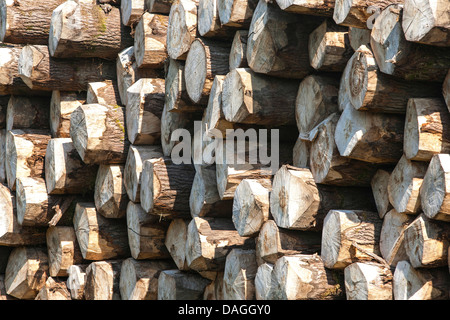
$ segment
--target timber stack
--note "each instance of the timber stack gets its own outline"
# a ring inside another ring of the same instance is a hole
[[[77,0],[0,0],[0,241],[0,300],[178,300],[450,300],[450,6],[447,0],[342,0],[338,1],[250,0]],[[249,139],[234,143],[239,132]]]

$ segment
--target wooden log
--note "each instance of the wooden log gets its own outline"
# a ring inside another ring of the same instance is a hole
[[[310,254],[319,253],[321,245],[321,236],[320,232],[290,230],[283,228],[279,228],[274,220],[267,220],[262,226],[256,241],[256,253],[258,265],[265,263],[275,264],[278,259],[284,256],[299,254]]]
[[[185,247],[187,239],[187,233],[188,227],[190,220],[186,219],[177,218],[172,220],[167,230],[165,240],[165,245],[178,269],[187,271],[189,268],[186,261],[186,252]]]
[[[205,288],[210,282],[210,280],[204,278],[198,274],[194,273],[190,273],[175,269],[170,270],[165,270],[161,272],[158,281],[158,300],[201,300],[203,296]]]
[[[450,115],[442,98],[414,98],[408,99],[404,133],[404,145],[403,149],[405,155],[409,160],[428,161],[436,154],[450,152],[450,138],[445,129],[450,124]]]
[[[0,96],[0,128],[4,129],[5,127],[6,129],[6,117],[7,109],[9,101],[13,96],[9,95],[3,95],[5,96]]]
[[[404,3],[404,8],[402,20],[402,25],[406,40],[430,45],[450,47],[450,18],[447,14],[450,9],[448,2],[444,1],[429,1],[431,0],[414,1],[406,0]]]
[[[446,104],[449,111],[450,113],[450,68],[448,72],[443,84],[442,93]]]
[[[343,186],[369,186],[370,182],[378,167],[372,162],[362,161],[351,158],[343,155],[339,151],[339,147],[337,143],[342,130],[340,126],[341,119],[345,116],[344,112],[340,117],[338,113],[333,113],[313,130],[318,134],[311,143],[309,159],[310,169],[316,183]],[[346,107],[346,111],[351,108],[356,112],[351,105]],[[375,156],[379,155],[378,148]],[[353,127],[346,127],[346,129],[353,129]],[[368,157],[369,161],[375,157]],[[368,123],[363,121],[362,126]],[[380,130],[386,129],[382,126]]]
[[[419,212],[421,204],[420,196],[419,192],[429,163],[409,160],[403,155],[393,170],[389,179],[388,190],[389,201],[398,213],[415,214]]]
[[[49,119],[50,99],[47,97],[40,97],[36,96],[31,98],[26,96],[11,96],[8,103],[6,113],[6,130],[19,129],[49,129]]]
[[[270,211],[277,225],[283,228],[295,230],[314,231],[318,231],[322,229],[325,216],[328,214],[329,210],[336,208],[347,210],[359,209],[370,210],[374,208],[374,203],[370,188],[354,187],[332,186],[315,183],[313,175],[310,169],[304,168],[299,168],[283,165],[274,176],[272,184],[272,190],[270,194]],[[359,194],[362,196],[355,198],[354,194]]]
[[[195,172],[193,165],[189,164],[174,164],[170,158],[165,157],[154,161],[148,160],[144,160],[141,175],[141,184],[140,195],[141,205],[145,212],[163,217],[190,217],[189,199]]]
[[[231,47],[230,51],[229,60],[229,69],[231,70],[237,68],[248,68],[248,66],[246,54],[247,48],[248,30],[237,30],[234,36]]]
[[[135,203],[130,201],[127,207],[127,217],[128,241],[132,257],[137,260],[150,259],[165,259],[171,257],[165,245],[165,238],[169,223],[165,221],[159,221],[158,217],[147,214],[142,208],[139,203]]]
[[[326,268],[321,258],[317,254],[309,255],[298,254],[300,255],[286,256],[282,257],[276,261],[273,270],[272,275],[274,283],[273,288],[273,299],[278,300],[341,300],[345,298],[344,281],[343,276],[334,270],[330,270]],[[308,277],[303,277],[304,274],[308,274]]]
[[[59,194],[84,194],[95,189],[95,182],[98,166],[90,164],[85,164],[80,157],[71,139],[69,138],[53,138],[48,141],[45,157],[45,181],[48,194],[54,195]]]
[[[98,104],[111,105],[113,106],[118,105],[122,106],[123,105],[120,99],[117,83],[111,80],[107,80],[100,82],[91,82],[88,84],[87,93],[85,104]]]
[[[198,8],[198,26],[197,26],[199,35],[203,37],[221,39],[225,39],[227,40],[233,37],[235,30],[226,26],[222,24],[220,20],[219,1],[217,0],[203,0],[199,1]]]
[[[370,7],[380,10],[382,10],[386,7],[392,4],[400,4],[404,2],[400,0],[392,0],[388,1],[384,0],[371,0],[367,1],[357,0],[343,0],[341,1],[336,1],[333,16],[334,20],[337,24],[352,27],[356,27],[366,29],[370,29],[370,23],[373,23],[372,19],[373,11],[367,9]]]
[[[264,187],[258,180],[248,179],[243,179],[236,188],[233,201],[232,218],[233,223],[240,236],[257,236],[263,224],[269,219],[270,213],[269,196],[271,189]],[[269,180],[267,184],[271,184],[270,180]]]
[[[119,282],[121,300],[157,300],[158,296],[158,279],[161,273],[165,270],[171,269],[174,267],[173,262],[169,260],[155,261],[139,261],[129,258],[123,261],[120,272],[120,284]]]
[[[51,91],[55,90],[66,91],[86,91],[88,83],[107,80],[114,80],[116,77],[114,63],[97,58],[93,59],[76,58],[70,59],[57,59],[50,57],[48,46],[40,45],[27,45],[22,50],[18,62],[18,73],[21,78],[30,89],[40,91]]]
[[[449,295],[448,288],[450,284],[450,279],[447,268],[413,268],[407,259],[398,263],[393,276],[393,293],[395,300],[449,300]]]
[[[145,0],[145,8],[148,12],[153,13],[169,14],[172,3],[172,1],[170,0]]]
[[[342,113],[336,125],[335,138],[336,145],[341,156],[367,162],[383,164],[395,164],[400,158],[403,152],[403,148],[405,117],[402,115],[366,112],[356,110],[350,105],[348,105]]]
[[[329,17],[333,16],[334,5],[335,7],[335,1],[331,0],[315,0],[311,1],[311,0],[306,1],[302,0],[277,0],[276,2],[282,10],[289,12],[300,14],[313,15]]]
[[[70,117],[72,112],[80,106],[85,103],[88,94],[84,91],[80,92],[65,92],[54,90],[52,93],[50,105],[50,130],[53,138],[70,138]]]
[[[300,135],[297,139],[293,149],[293,166],[299,168],[309,168],[310,166],[309,160],[310,158],[310,150],[311,142],[306,140],[301,139]]]
[[[258,3],[258,0],[218,0],[217,7],[218,5],[219,18],[221,25],[228,27],[237,28],[248,29],[250,25],[254,11]]]
[[[145,12],[140,19],[135,29],[134,36],[134,47],[137,66],[140,68],[159,68],[163,67],[164,61],[168,56],[166,47],[167,31],[169,18],[167,15],[155,14]]]
[[[130,143],[126,136],[125,112],[124,108],[117,106],[108,106],[97,104],[81,105],[71,114],[70,127],[70,135],[74,145],[83,162],[87,164],[121,164],[125,163]]]
[[[421,207],[424,213],[428,218],[450,222],[450,211],[448,207],[448,201],[449,191],[447,187],[448,173],[450,170],[449,166],[450,164],[450,154],[438,154],[433,156],[426,171],[420,191]]]
[[[248,68],[238,68],[230,71],[223,82],[222,93],[222,109],[226,120],[230,122],[239,123],[278,126],[295,124],[295,101],[299,86],[299,82],[295,80],[276,79],[264,75],[260,75]]]
[[[223,288],[224,300],[255,300],[255,278],[258,267],[256,260],[255,250],[251,249],[233,248],[226,257],[224,273],[224,286]]]
[[[31,246],[45,244],[46,242],[46,228],[28,227],[20,225],[17,218],[16,207],[16,200],[15,193],[12,193],[6,185],[0,184],[0,209],[2,213],[0,216],[0,245],[13,247],[24,246]]]
[[[210,284],[206,286],[204,291],[203,300],[224,300],[223,297],[223,283],[224,273],[222,272],[217,272],[217,274],[215,278]]]
[[[229,71],[229,60],[230,46],[228,42],[221,42],[204,38],[196,38],[191,44],[186,60],[184,73],[186,89],[187,94],[194,103],[199,104],[206,105],[207,103],[213,81],[216,75],[226,75]]]
[[[363,29],[354,27],[349,27],[348,29],[348,33],[350,45],[355,52],[361,45],[366,45],[364,46],[370,47],[370,42],[371,30],[367,29]]]
[[[190,207],[190,211],[192,218],[197,217],[226,217],[230,218],[232,214],[233,200],[221,200],[217,187],[216,169],[215,166],[200,166],[196,171],[192,185],[189,202]]]
[[[393,209],[386,213],[383,219],[383,224],[381,229],[379,246],[381,255],[389,266],[395,267],[399,261],[406,260],[408,259],[404,244],[404,234],[405,230],[410,224],[414,220],[414,216],[407,215],[402,213],[399,213]]]
[[[187,238],[185,248],[186,261],[189,268],[198,272],[205,271],[223,271],[225,267],[227,257],[233,248],[253,249],[255,244],[254,238],[245,237],[241,237],[236,230],[231,219],[221,218],[212,218],[208,217],[202,218],[196,217],[191,220],[188,226],[187,233]]]
[[[126,190],[124,179],[124,165],[100,165],[96,176],[94,196],[94,201],[97,212],[107,218],[123,218],[126,214],[126,210],[129,199]]]
[[[143,167],[143,162],[146,160],[156,160],[163,156],[162,151],[160,146],[140,146],[130,145],[124,169],[123,176],[125,188],[129,199],[134,202],[140,202],[141,178]]]
[[[365,46],[360,46],[356,51],[348,63],[352,66],[349,76],[348,83],[350,102],[356,110],[361,110],[388,113],[398,113],[402,114],[406,113],[406,106],[410,98],[432,97],[441,95],[441,86],[415,81],[405,81],[385,74],[380,71],[371,50]]]
[[[6,175],[8,186],[11,190],[15,190],[15,182],[16,178],[27,177],[44,177],[44,172],[45,154],[48,142],[51,138],[50,134],[45,130],[35,129],[16,129],[7,131],[6,138],[5,152],[6,168]]]
[[[83,258],[76,238],[75,229],[71,226],[57,226],[48,228],[46,234],[49,263],[49,275],[52,277],[64,277],[68,276],[68,270],[70,266],[84,263],[83,262]]]
[[[84,300],[84,289],[86,281],[86,269],[89,265],[83,264],[81,265],[72,265],[67,269],[68,276],[66,284],[70,292],[71,296],[73,300]]]
[[[5,183],[6,181],[6,136],[7,130],[5,129],[0,129],[0,183]]]
[[[120,291],[120,277],[122,262],[122,260],[109,260],[107,261],[96,261],[91,263],[86,269],[86,280],[84,289],[85,299],[88,300],[121,300]]]
[[[167,30],[167,42],[166,40],[167,51],[170,58],[178,60],[185,60],[191,44],[195,39],[197,32],[197,3],[192,0],[177,0],[172,3],[169,15],[169,22]]]
[[[381,219],[393,208],[391,203],[389,202],[388,189],[389,180],[391,172],[382,169],[378,169],[371,181],[371,187],[373,194],[373,196],[379,216]]]
[[[448,251],[450,230],[450,226],[446,222],[429,219],[424,214],[420,214],[405,230],[405,249],[410,262],[413,268],[434,268],[448,265]]]
[[[132,26],[138,23],[145,11],[145,0],[120,0],[120,6],[121,20],[124,25],[128,26]]]
[[[385,8],[376,19],[372,29],[371,36],[370,45],[380,70],[384,73],[408,80],[429,81],[442,83],[450,66],[450,61],[449,48],[438,47],[414,43],[406,40],[402,26],[402,8],[397,5],[393,5]]]
[[[49,276],[44,285],[40,290],[34,300],[72,300],[71,295],[67,288],[66,283],[62,280],[56,279],[56,280]]]
[[[295,116],[298,130],[302,139],[308,140],[310,131],[331,114],[339,111],[337,101],[338,97],[339,79],[333,76],[315,74],[308,76],[300,82],[297,93],[295,104]]]
[[[248,64],[253,71],[279,77],[301,79],[308,75],[314,70],[309,63],[308,43],[310,33],[321,24],[322,19],[305,15],[297,15],[282,11],[276,4],[267,3],[260,0],[253,13],[252,22],[249,28],[249,35],[247,45],[247,58]],[[273,40],[281,37],[287,40],[280,43]]]
[[[264,263],[259,265],[255,276],[255,296],[256,300],[272,300],[273,291],[272,286],[272,273],[274,265],[270,263]]]
[[[348,266],[344,269],[346,300],[393,300],[392,285],[392,280],[393,276],[391,270],[383,264],[371,262],[355,262]]]
[[[89,58],[94,57],[106,59],[116,59],[118,53],[133,44],[133,39],[130,34],[132,30],[121,23],[121,14],[119,8],[110,6],[106,11],[99,5],[93,2],[86,2],[66,1],[55,9],[52,14],[48,42],[48,46],[51,57],[64,58]]]
[[[165,80],[161,79],[141,78],[128,88],[127,93],[126,118],[127,135],[130,142],[135,145],[140,145],[159,144],[161,136],[161,118],[165,100]]]
[[[63,0],[39,1],[26,0],[14,1],[1,1],[0,8],[0,41],[7,43],[32,44],[47,45],[49,36],[49,32],[51,21],[51,16],[54,9],[64,2]]]
[[[130,256],[130,250],[128,242],[128,238],[127,227],[123,222],[116,219],[107,219],[97,213],[94,203],[84,202],[78,202],[75,209],[75,213],[73,219],[73,223],[77,238],[83,258],[87,260],[103,260],[121,258]]]
[[[378,217],[378,213],[374,212],[359,210],[330,210],[325,218],[322,233],[321,257],[326,268],[333,269],[342,269],[354,262],[363,262],[373,260],[372,256],[366,253],[380,255],[379,246],[380,234],[382,226],[382,220]],[[364,251],[355,248],[354,243],[361,247]]]
[[[8,259],[10,254],[14,248],[15,247],[0,246],[0,271],[2,275],[4,275],[8,263]],[[0,291],[2,291],[3,287]]]
[[[0,276],[0,300],[17,300],[17,298],[11,296],[6,293],[5,282],[5,276],[6,275],[2,274]]]
[[[141,78],[159,78],[163,76],[163,73],[158,69],[138,68],[135,56],[135,51],[134,46],[131,46],[118,53],[116,61],[116,74],[118,90],[121,101],[123,105],[127,106],[127,91],[130,86],[134,83]]]
[[[48,276],[48,257],[45,248],[36,246],[24,246],[13,249],[9,257],[7,267],[5,273],[5,286],[7,294],[19,299],[27,300],[34,299],[37,295],[40,289],[44,286]]]
[[[309,58],[311,66],[318,71],[337,72],[343,71],[349,59],[353,53],[353,50],[350,45],[348,33],[348,28],[337,25],[330,19],[325,19],[310,35],[308,44]]]

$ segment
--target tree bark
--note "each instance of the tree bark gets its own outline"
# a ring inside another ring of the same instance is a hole
[[[442,98],[416,98],[408,100],[407,107],[404,134],[404,154],[409,160],[428,161],[436,154],[450,152],[450,136],[445,129],[450,125],[450,115]]]
[[[447,222],[434,220],[427,218],[424,214],[420,214],[408,227],[405,231],[405,245],[406,253],[413,268],[434,268],[448,265],[448,251],[450,232],[450,227]]]
[[[174,269],[170,270],[165,270],[160,273],[160,277],[158,279],[158,300],[202,300],[205,288],[211,281],[197,274]]]
[[[379,216],[382,219],[393,207],[389,201],[388,190],[389,179],[392,171],[387,171],[382,169],[378,169],[372,179],[370,184],[373,194],[373,196]]]
[[[41,97],[35,96],[31,98],[26,96],[11,96],[8,103],[6,113],[6,130],[19,129],[49,129],[49,115],[50,101],[49,97]]]
[[[326,268],[333,269],[342,269],[355,262],[360,262],[371,261],[373,258],[366,253],[380,255],[379,242],[382,225],[382,221],[376,212],[357,210],[330,210],[325,218],[322,236],[321,257]],[[361,252],[352,245],[354,243],[358,244],[366,252]]]
[[[165,80],[161,79],[141,78],[128,88],[127,93],[126,119],[127,135],[130,142],[135,145],[141,145],[160,144],[161,132],[161,118],[165,100]]]
[[[426,0],[414,1],[406,0],[404,3],[403,19],[402,24],[406,40],[430,45],[437,46],[442,46],[446,47],[450,46],[450,17],[447,15],[450,10],[450,6],[448,2],[443,0],[435,1]]]
[[[86,279],[84,291],[86,300],[121,300],[120,291],[120,279],[122,260],[109,260],[107,261],[99,261],[93,262],[86,268]]]
[[[308,1],[300,0],[277,0],[276,2],[282,10],[293,13],[311,15],[330,17],[333,15],[335,4],[335,0],[306,0]]]
[[[330,270],[326,268],[321,258],[317,254],[309,255],[298,254],[300,255],[286,256],[279,258],[273,267],[272,277],[274,282],[273,291],[273,299],[278,300],[340,300],[344,299],[344,281],[343,276],[334,270]],[[303,277],[302,274],[308,274],[308,277]]]
[[[311,170],[306,168],[297,168],[290,166],[283,165],[274,176],[270,198],[270,211],[275,221],[279,227],[295,230],[312,231],[320,231],[323,226],[323,221],[329,210],[333,209],[337,207],[346,210],[371,210],[375,208],[371,191],[369,188],[355,187],[331,186],[320,184],[316,184]],[[359,197],[355,197],[356,194],[362,195]]]
[[[235,228],[231,219],[221,218],[201,218],[197,217],[192,219],[188,226],[187,233],[187,238],[185,248],[186,262],[189,268],[198,272],[205,271],[223,271],[225,267],[225,262],[226,258],[232,249],[237,247],[245,249],[250,249],[254,248],[255,242],[253,238],[245,237],[241,237]]]
[[[170,254],[165,245],[165,238],[169,223],[165,221],[160,222],[158,217],[147,214],[141,207],[139,203],[134,203],[131,201],[128,204],[127,213],[128,241],[132,257],[137,260],[150,259],[163,259],[170,258]]]
[[[48,258],[46,250],[42,247],[32,246],[24,246],[13,249],[9,257],[7,267],[5,273],[5,286],[7,294],[19,299],[27,300],[34,299],[40,290],[45,284],[48,277]]]
[[[128,242],[128,237],[126,225],[121,221],[114,219],[107,219],[97,213],[93,203],[82,202],[78,202],[76,206],[73,221],[74,228],[76,233],[78,242],[84,259],[89,260],[102,260],[122,258],[130,256],[130,250]]]
[[[130,34],[132,30],[121,23],[121,9],[111,6],[105,11],[101,6],[91,2],[86,2],[66,1],[52,12],[48,43],[49,52],[51,57],[64,58],[90,58],[94,57],[114,60],[119,52],[133,44],[133,39]]]
[[[264,75],[260,75],[248,68],[238,68],[230,71],[223,82],[222,97],[222,107],[225,118],[228,122],[238,123],[277,126],[295,124],[295,110],[294,105],[300,82],[295,80],[278,79]]]
[[[154,261],[137,261],[129,257],[128,259],[124,260],[121,267],[120,276],[120,295],[122,300],[157,300],[158,294],[158,279],[161,273],[165,270],[172,269],[174,266],[170,260]]]
[[[186,219],[177,218],[173,219],[168,228],[165,239],[165,245],[169,252],[178,269],[186,271],[189,270],[186,260],[186,252],[185,247],[187,240],[187,233],[188,227],[190,220]]]
[[[65,1],[63,0],[37,1],[28,0],[21,0],[17,1],[2,1],[0,8],[0,40],[4,43],[32,44],[47,45],[48,42],[52,11]]]
[[[421,201],[419,192],[428,166],[428,162],[421,162],[408,160],[405,156],[402,156],[393,170],[389,179],[388,189],[389,201],[398,213],[415,214],[419,212],[421,205]]]
[[[248,64],[246,54],[247,48],[248,30],[237,30],[233,39],[230,51],[229,62],[229,69],[232,70],[238,68],[248,68]]]
[[[126,208],[129,200],[124,181],[124,165],[100,165],[96,177],[94,196],[94,201],[97,212],[107,218],[123,218],[126,214]]]
[[[330,19],[327,19],[310,34],[308,44],[309,58],[311,66],[318,71],[331,72],[343,72],[348,60],[354,52],[350,45],[348,28],[337,25]]]
[[[206,105],[207,103],[213,81],[216,75],[226,75],[229,71],[229,62],[230,44],[227,42],[223,42],[202,38],[197,38],[192,42],[188,53],[186,59],[184,75],[185,79],[186,91],[191,100],[197,104]]]
[[[34,300],[72,300],[71,295],[67,288],[66,283],[61,280],[57,279],[56,280],[49,276],[44,286],[40,290],[38,294]]]
[[[139,22],[141,18],[145,11],[145,0],[121,0],[120,3],[121,20],[123,25],[129,26],[133,26]]]
[[[86,102],[87,94],[85,91],[79,92],[65,92],[54,90],[52,93],[50,105],[50,127],[51,133],[53,138],[70,138],[70,119],[71,113]]]
[[[6,150],[5,154],[6,166],[6,174],[8,186],[14,192],[16,178],[27,177],[44,177],[44,171],[45,155],[48,143],[51,137],[46,130],[32,129],[15,129],[13,130],[7,131],[6,140]]]
[[[251,23],[253,14],[258,2],[257,0],[218,0],[218,7],[220,23],[224,26],[233,28],[248,29]]]
[[[256,254],[258,265],[265,263],[275,264],[278,259],[284,256],[288,256],[298,254],[312,254],[320,252],[321,242],[321,236],[320,232],[299,231],[289,230],[284,228],[278,227],[274,220],[267,220],[262,226],[256,241]]]
[[[311,66],[309,61],[308,44],[310,33],[323,22],[320,18],[294,14],[282,11],[276,4],[267,3],[264,1],[260,1],[253,14],[252,21],[249,28],[249,36],[247,44],[247,60],[250,67],[253,71],[279,77],[301,79],[310,74],[314,70]],[[281,42],[273,39],[285,39]]]
[[[50,56],[47,46],[41,45],[27,45],[22,49],[18,63],[18,73],[21,78],[30,89],[40,91],[51,91],[55,90],[64,91],[86,91],[88,83],[109,80],[114,80],[116,76],[114,65],[112,62],[97,58],[88,59],[84,58],[62,59],[56,59]]]
[[[136,27],[134,34],[134,44],[136,61],[138,68],[160,68],[164,66],[164,61],[168,56],[166,45],[167,33],[169,19],[168,15],[154,14],[146,12],[141,17]]]
[[[392,285],[392,280],[393,276],[391,270],[384,265],[379,263],[369,262],[356,262],[344,268],[345,288],[346,296],[347,300],[393,300]]]
[[[85,104],[101,104],[114,106],[118,105],[122,106],[123,105],[120,98],[118,91],[118,87],[116,81],[108,80],[100,82],[90,82],[88,85],[87,96]]]
[[[126,137],[127,135],[125,127],[125,112],[124,108],[117,106],[108,106],[97,104],[81,105],[71,114],[70,127],[70,135],[74,145],[83,162],[87,164],[121,164],[125,163],[130,143]]]

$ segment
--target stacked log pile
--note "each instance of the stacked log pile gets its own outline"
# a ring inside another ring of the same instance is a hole
[[[329,1],[259,0],[123,0],[119,1],[71,0],[0,1],[0,299],[75,300],[442,300],[450,299],[450,29],[448,1],[414,0]],[[246,143],[229,149],[233,129],[260,141],[255,148]],[[222,156],[231,151],[246,163]],[[279,134],[266,145],[261,144],[274,132]],[[278,160],[270,171],[266,159]]]

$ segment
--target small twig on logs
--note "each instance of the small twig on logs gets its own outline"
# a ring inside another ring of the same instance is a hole
[[[367,251],[360,246],[354,241],[352,242],[352,246],[361,252],[371,257],[375,260],[382,264],[389,269],[391,268],[389,264],[381,257],[373,253]]]

